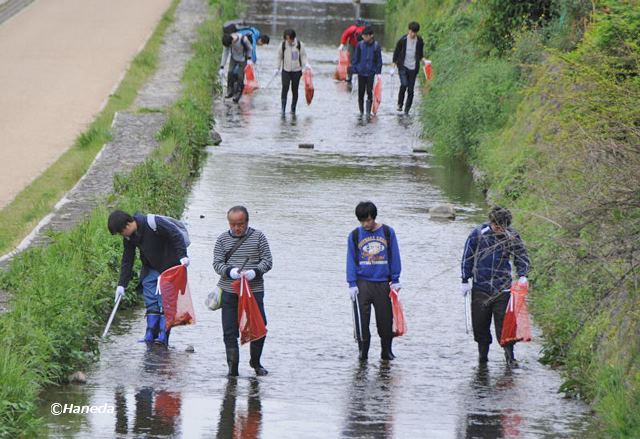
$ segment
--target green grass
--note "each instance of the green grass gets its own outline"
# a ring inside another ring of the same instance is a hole
[[[10,251],[22,240],[53,207],[64,194],[73,187],[85,173],[104,144],[111,139],[111,126],[115,113],[130,108],[141,86],[156,70],[159,50],[164,33],[173,20],[173,15],[180,0],[174,0],[143,49],[133,60],[128,71],[117,89],[110,97],[105,107],[95,118],[89,127],[81,133],[70,148],[42,174],[23,190],[6,206],[0,212],[0,255]]]
[[[228,0],[210,2],[214,18],[201,26],[198,41],[194,44],[195,54],[186,67],[183,77],[184,92],[176,104],[171,107],[168,120],[162,131],[161,147],[129,174],[115,177],[115,191],[108,197],[107,206],[95,209],[86,221],[69,231],[53,234],[51,243],[46,247],[27,250],[13,260],[7,272],[0,274],[0,286],[11,293],[10,312],[0,316],[0,337],[3,341],[0,351],[0,436],[40,436],[46,433],[41,419],[37,417],[37,395],[44,385],[63,382],[68,374],[94,361],[98,355],[98,337],[111,309],[122,249],[121,239],[110,235],[105,225],[110,208],[115,206],[130,211],[150,211],[180,217],[191,181],[198,172],[205,153],[202,147],[206,142],[212,122],[212,101],[215,90],[220,88],[216,83],[215,61],[220,57],[220,36],[222,20],[233,17],[234,3]],[[134,306],[140,299],[132,290],[136,282],[134,278],[123,304],[124,308]],[[226,14],[221,17],[216,13],[223,7]]]

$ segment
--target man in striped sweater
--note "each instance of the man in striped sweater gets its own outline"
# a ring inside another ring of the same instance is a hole
[[[226,213],[229,224],[229,230],[221,234],[217,239],[214,249],[213,268],[220,277],[218,287],[222,289],[222,316],[223,334],[229,371],[229,376],[238,376],[239,352],[238,339],[239,335],[238,314],[238,297],[232,290],[231,283],[243,275],[248,279],[250,287],[259,306],[263,319],[267,323],[263,302],[264,296],[264,282],[263,277],[272,267],[272,257],[267,239],[263,233],[248,226],[249,214],[245,206],[234,206]],[[259,340],[250,343],[250,365],[259,376],[266,375],[267,371],[260,363],[261,356],[266,336]]]

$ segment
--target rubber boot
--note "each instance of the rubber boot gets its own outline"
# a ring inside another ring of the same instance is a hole
[[[144,338],[144,342],[150,343],[154,341],[158,334],[159,330],[160,314],[147,314],[146,317],[147,326]]]
[[[395,358],[394,357],[391,352],[391,338],[381,338],[381,359],[384,360],[392,360]]]
[[[166,320],[164,315],[159,315],[159,330],[157,338],[154,341],[155,343],[163,345],[166,347],[168,346],[169,337],[170,333],[170,329],[168,330],[165,329],[166,325]]]
[[[239,348],[236,344],[236,346],[225,346],[228,369],[228,377],[235,377],[239,376],[238,368],[239,364]]]
[[[293,104],[291,106],[291,114],[294,115],[296,114],[296,106],[297,105]]]
[[[367,119],[369,119],[371,118],[371,114],[372,102],[373,101],[367,100],[366,105],[366,115]]]
[[[488,354],[490,345],[488,344],[482,343],[478,343],[478,351],[479,355],[478,359],[479,363],[484,363],[488,362]]]
[[[517,367],[517,362],[515,358],[514,351],[514,346],[515,345],[511,344],[504,347],[504,353],[507,366],[512,367]]]
[[[360,361],[367,361],[368,357],[368,353],[370,345],[370,340],[366,340],[364,341],[358,342],[359,348],[359,357],[358,357]]]
[[[389,342],[389,347],[388,345],[389,350],[389,354],[391,358],[390,359],[392,360],[396,358],[396,357],[392,351],[392,346],[393,338],[391,338]]]
[[[359,107],[359,111],[360,117],[363,117],[364,113],[364,103],[360,101],[358,103]]]
[[[254,369],[257,376],[264,376],[268,374],[268,371],[261,365],[260,360],[266,336],[259,340],[251,342],[250,345],[250,360],[249,365]]]
[[[287,101],[286,100],[282,100],[281,109],[281,114],[284,118],[286,111],[286,105]]]

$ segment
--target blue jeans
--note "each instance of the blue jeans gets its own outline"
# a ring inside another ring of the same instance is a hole
[[[238,295],[234,293],[223,291],[222,296],[222,321],[224,342],[226,346],[237,346],[237,339],[239,338],[238,317]],[[266,326],[267,321],[263,303],[264,293],[253,293],[255,297]]]
[[[160,274],[158,271],[150,269],[146,277],[142,281],[144,301],[147,313],[161,313],[163,309],[162,304],[162,296],[156,294],[158,278]]]

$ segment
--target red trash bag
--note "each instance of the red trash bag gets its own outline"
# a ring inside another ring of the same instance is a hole
[[[334,74],[334,79],[338,81],[345,81],[347,77],[348,68],[350,64],[350,56],[348,50],[339,50],[339,54],[338,63],[336,70]]]
[[[397,337],[404,335],[407,331],[407,328],[404,316],[402,304],[400,302],[397,291],[391,288],[389,295],[392,305],[393,325],[392,327],[394,336]]]
[[[310,68],[304,70],[303,75],[304,84],[305,88],[305,96],[307,104],[310,105],[314,96],[313,76],[312,72]]]
[[[256,78],[255,72],[253,64],[247,64],[244,69],[245,79],[245,83],[243,91],[244,94],[250,94],[258,88],[259,88],[259,84]]]
[[[372,113],[377,114],[379,107],[381,103],[382,95],[382,81],[380,75],[376,75],[375,83],[374,85],[373,94]]]
[[[187,268],[181,264],[165,270],[159,277],[157,286],[158,292],[162,297],[162,304],[166,322],[166,330],[175,326],[196,324],[195,315],[187,280]]]
[[[241,279],[232,283],[232,287],[235,293],[239,295],[238,306],[238,319],[240,335],[240,341],[242,345],[248,342],[258,340],[266,336],[267,331],[265,323],[254,295],[249,286],[248,280],[243,276]]]
[[[427,80],[431,80],[433,75],[432,64],[430,60],[425,60],[425,63],[423,69],[425,76]]]
[[[511,293],[503,323],[502,331],[499,342],[503,347],[509,344],[522,341],[527,342],[531,341],[532,337],[531,332],[531,328],[526,300],[528,292],[528,284],[522,284],[514,282],[511,288]]]

